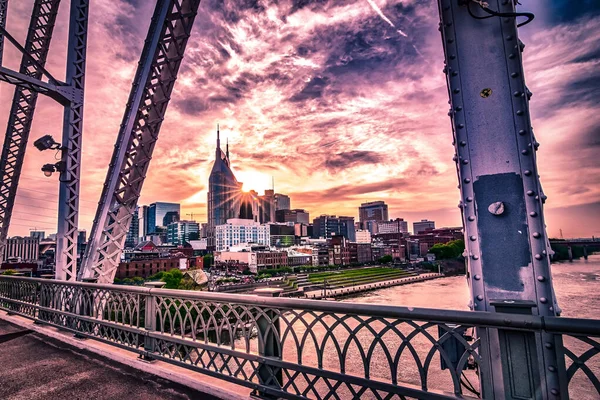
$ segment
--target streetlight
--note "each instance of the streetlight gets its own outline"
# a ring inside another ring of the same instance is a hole
[[[54,164],[48,163],[50,164],[44,164],[41,169],[46,177],[50,177],[55,172],[63,172],[65,169],[65,162],[61,161],[58,162]]]
[[[61,146],[61,144],[55,141],[51,135],[44,135],[38,139],[34,142],[34,146],[40,151],[51,150],[56,150],[62,152],[65,148]],[[64,172],[66,169],[66,164],[64,161],[60,161],[56,163],[44,164],[41,169],[46,177],[50,177],[55,172]]]

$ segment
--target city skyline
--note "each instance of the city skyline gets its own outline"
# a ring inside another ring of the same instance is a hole
[[[215,138],[214,125],[220,120],[223,138],[229,138],[232,154],[232,166],[241,182],[268,185],[274,175],[277,191],[291,196],[295,207],[306,209],[312,214],[356,215],[361,202],[383,200],[391,206],[390,218],[402,217],[411,222],[428,217],[441,226],[460,226],[459,195],[452,156],[450,123],[446,114],[447,102],[435,4],[375,2],[388,22],[366,2],[308,3],[303,7],[284,1],[279,6],[234,8],[228,3],[220,9],[203,2],[190,44],[154,156],[139,205],[160,201],[182,203],[182,214],[194,212],[200,221],[206,220],[206,190]],[[566,237],[599,235],[600,204],[599,169],[595,154],[600,117],[592,109],[597,103],[599,20],[588,17],[598,10],[589,6],[571,6],[568,13],[556,2],[546,12],[537,4],[525,4],[536,13],[536,22],[520,29],[528,50],[525,54],[526,80],[534,95],[531,105],[535,133],[540,142],[539,163],[543,187],[549,198],[545,208],[550,237],[558,237],[560,228]],[[109,2],[100,0],[90,9],[91,29],[86,99],[80,228],[89,231],[153,4],[137,1],[119,1],[123,12],[108,7]],[[38,168],[53,157],[29,152],[26,158],[9,235],[27,235],[30,228],[55,232],[57,177],[45,178]],[[59,136],[61,108],[41,97],[30,141],[48,133]],[[7,29],[22,43],[31,8],[30,2],[11,2]],[[60,79],[63,67],[58,61],[66,43],[66,24],[61,13],[47,68]],[[13,88],[2,84],[0,93],[2,112],[1,124],[5,124]],[[15,68],[20,58],[12,46],[6,46],[4,58],[5,66]],[[574,183],[573,175],[576,170],[586,170],[585,179]],[[121,19],[133,9],[140,24]],[[115,86],[106,84],[109,76],[117,80]],[[108,35],[109,29],[117,29],[119,35]],[[580,37],[579,45],[574,49],[571,44]],[[262,191],[264,187],[244,188]]]

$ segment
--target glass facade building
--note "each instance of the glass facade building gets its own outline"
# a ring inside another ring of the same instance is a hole
[[[207,212],[208,222],[207,243],[210,248],[216,246],[215,237],[215,227],[226,224],[228,219],[236,218],[239,216],[241,201],[242,187],[242,183],[237,181],[230,167],[229,153],[228,147],[225,154],[220,148],[220,143],[219,130],[217,127],[217,144],[214,164],[209,177],[209,185],[207,197]]]
[[[176,212],[178,216],[180,213],[180,204],[175,203],[157,202],[149,205],[147,215],[147,230],[146,234],[150,235],[157,232],[157,228],[161,227],[165,228],[164,222],[166,214],[172,215]]]

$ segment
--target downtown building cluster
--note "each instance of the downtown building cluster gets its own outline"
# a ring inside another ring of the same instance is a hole
[[[224,152],[221,147],[218,127],[214,162],[210,173],[207,197],[207,222],[197,222],[192,213],[182,216],[180,203],[160,202],[137,206],[124,245],[122,259],[116,278],[144,277],[176,267],[182,269],[203,268],[203,256],[213,255],[215,267],[232,268],[258,273],[265,269],[306,265],[325,266],[363,265],[376,262],[386,255],[396,262],[416,261],[432,256],[427,252],[433,245],[463,238],[462,228],[448,228],[436,229],[434,221],[422,220],[413,224],[413,234],[409,232],[408,222],[401,218],[390,219],[388,205],[381,201],[363,202],[358,208],[358,221],[352,216],[322,214],[312,219],[305,209],[293,209],[290,197],[270,189],[261,195],[252,190],[244,192],[232,169],[228,143]],[[36,263],[39,269],[47,268],[54,256],[53,238],[44,238],[44,232],[32,232],[30,238],[9,238],[2,268],[23,268],[23,263]],[[86,242],[84,230],[79,237],[80,256],[84,253]]]

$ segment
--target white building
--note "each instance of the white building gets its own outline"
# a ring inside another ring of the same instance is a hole
[[[408,233],[408,225],[407,221],[406,221],[401,218],[397,218],[396,220],[392,220],[384,222],[377,222],[377,234],[396,233]]]
[[[228,251],[231,247],[251,243],[268,246],[270,243],[270,229],[269,225],[263,225],[250,219],[228,219],[227,224],[215,226],[216,251]]]
[[[35,262],[38,260],[39,252],[39,239],[36,237],[13,237],[7,239],[4,255],[2,262],[5,262],[10,259],[15,259],[21,262]]]
[[[356,243],[371,243],[371,233],[367,230],[356,230]]]

